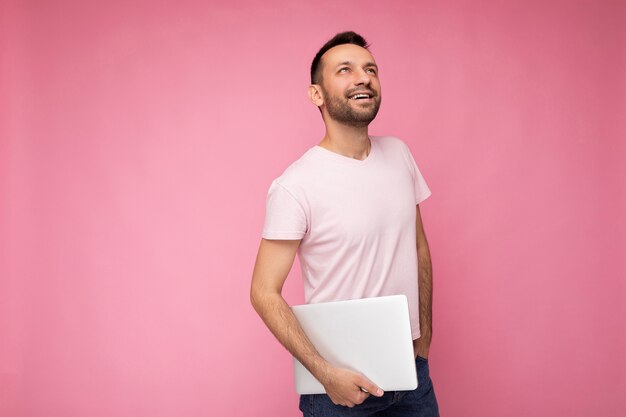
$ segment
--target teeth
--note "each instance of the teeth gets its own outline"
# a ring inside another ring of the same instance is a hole
[[[371,97],[367,94],[357,94],[353,96],[352,95],[352,99],[367,98]]]

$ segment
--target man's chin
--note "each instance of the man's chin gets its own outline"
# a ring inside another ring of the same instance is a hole
[[[355,117],[355,121],[357,121],[366,125],[370,124],[376,117],[377,113],[377,111],[373,111],[375,112],[369,112],[366,114],[360,114],[359,117]]]
[[[358,127],[367,127],[374,119],[378,112],[378,103],[375,102],[368,106],[368,102],[361,105],[351,105],[347,107],[339,108],[335,108],[329,107],[329,111],[328,114],[330,118],[337,122],[347,126]]]
[[[366,127],[374,120],[375,116],[373,117],[366,117],[368,118],[363,117],[346,119],[342,120],[338,120],[338,122],[347,126],[356,127],[363,128],[361,127]]]

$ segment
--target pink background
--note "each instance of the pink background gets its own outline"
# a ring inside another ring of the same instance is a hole
[[[409,144],[434,194],[421,207],[432,251],[435,283],[434,334],[430,365],[443,416],[626,416],[626,171],[626,78],[626,3],[617,1],[424,1],[414,2],[346,1],[109,1],[3,1],[0,26],[0,413],[1,417],[200,416],[298,416],[290,356],[273,338],[249,305],[248,288],[263,221],[268,184],[292,161],[320,140],[324,130],[318,112],[305,98],[310,61],[321,44],[338,31],[355,29],[369,40],[381,70],[384,101],[370,133],[398,135]],[[297,265],[286,285],[288,302],[300,303],[302,290]]]

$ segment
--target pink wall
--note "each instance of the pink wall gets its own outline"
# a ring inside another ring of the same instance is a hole
[[[370,132],[397,135],[407,140],[434,194],[421,207],[433,255],[435,284],[434,329],[431,370],[444,417],[626,416],[626,241],[626,121],[626,5],[616,1],[473,2],[285,1],[259,2],[143,1],[89,2],[75,1],[5,1],[1,6],[0,67],[0,413],[1,417],[298,416],[290,358],[249,307],[248,288],[264,215],[265,194],[271,180],[306,149],[319,141],[323,131],[319,114],[305,99],[308,65],[318,47],[335,32],[351,28],[365,34],[382,69],[383,107]],[[302,301],[297,269],[285,290],[291,303]]]

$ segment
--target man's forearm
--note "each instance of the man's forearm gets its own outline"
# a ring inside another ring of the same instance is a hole
[[[266,325],[282,345],[295,357],[323,384],[326,382],[331,365],[325,359],[321,357],[304,332],[289,306],[281,296],[276,294],[271,294],[262,296],[262,300],[258,300],[253,303],[255,309]]]
[[[432,295],[433,291],[432,266],[430,254],[428,246],[418,248],[419,282],[419,306],[420,325],[421,339],[429,345],[432,335]]]

